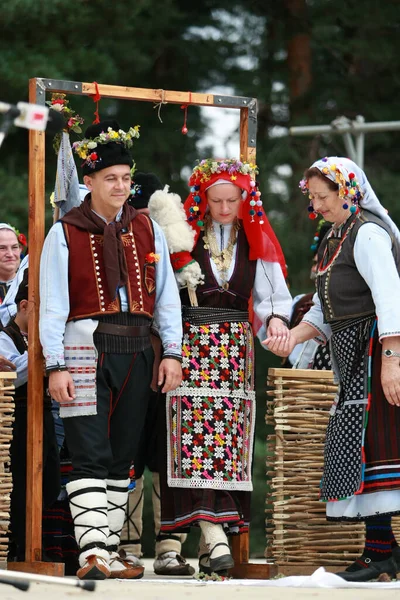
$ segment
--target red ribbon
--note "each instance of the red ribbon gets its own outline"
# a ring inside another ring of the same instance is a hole
[[[101,100],[101,96],[99,92],[98,84],[95,80],[93,83],[95,86],[96,93],[91,95],[90,96],[96,104],[96,109],[94,113],[95,119],[92,124],[96,124],[100,122],[99,109],[99,101]]]

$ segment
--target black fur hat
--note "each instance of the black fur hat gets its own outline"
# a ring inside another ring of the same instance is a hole
[[[164,187],[158,177],[153,173],[136,172],[134,176],[131,189],[131,195],[128,201],[128,203],[136,209],[142,209],[147,207],[151,196],[155,191],[160,190]]]
[[[115,165],[126,164],[131,168],[133,165],[133,161],[129,151],[124,143],[111,141],[107,143],[98,143],[89,156],[90,160],[87,159],[82,165],[82,171],[83,175],[90,175],[96,172]],[[120,131],[120,126],[118,122],[110,119],[99,122],[100,123],[90,125],[85,132],[85,139],[92,140],[97,137],[102,133],[107,133],[109,127],[116,132]]]

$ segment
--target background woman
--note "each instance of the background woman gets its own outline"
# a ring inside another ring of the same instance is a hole
[[[200,525],[199,567],[202,572],[224,572],[234,565],[225,532],[234,533],[245,531],[248,526],[255,416],[253,333],[249,320],[249,300],[252,295],[257,330],[262,324],[283,351],[287,348],[288,331],[287,324],[292,301],[284,280],[285,263],[281,249],[263,210],[256,179],[257,169],[255,165],[235,160],[210,160],[204,160],[194,169],[189,182],[190,194],[184,205],[188,221],[192,229],[192,252],[175,252],[180,240],[170,238],[170,250],[176,248],[171,258],[180,284],[188,284],[180,290],[183,309],[183,384],[167,396],[167,432],[168,438],[167,475],[162,482],[162,533],[185,532],[193,525]],[[196,272],[198,285],[194,299],[193,288]]]
[[[391,516],[400,512],[400,298],[400,232],[379,202],[363,171],[347,158],[331,157],[318,160],[306,172],[300,186],[310,199],[309,211],[313,218],[318,213],[334,225],[319,248],[315,304],[297,327],[291,331],[289,351],[298,343],[314,338],[330,340],[333,368],[340,382],[338,396],[331,410],[326,439],[323,476],[321,483],[321,499],[327,503],[327,519],[332,520],[366,521],[365,547],[361,557],[339,575],[350,581],[365,581],[373,579],[386,572],[393,577],[399,569],[400,551],[391,529]],[[281,355],[275,340],[266,339],[269,349]]]

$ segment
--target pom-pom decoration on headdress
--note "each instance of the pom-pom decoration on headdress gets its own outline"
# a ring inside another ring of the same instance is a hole
[[[97,136],[91,139],[85,138],[83,140],[75,142],[72,146],[74,151],[84,162],[90,168],[95,169],[99,156],[96,150],[100,146],[112,143],[122,144],[127,149],[132,147],[134,139],[140,138],[139,125],[132,127],[131,128],[126,132],[121,129],[116,131],[109,126],[106,131],[102,132]]]
[[[363,197],[361,186],[354,172],[349,172],[345,166],[338,162],[325,157],[313,164],[323,175],[338,185],[338,194],[340,199],[343,203],[343,209],[350,209],[351,214],[357,212],[359,202]],[[299,181],[299,186],[303,194],[308,195],[310,199],[308,182],[305,178]],[[316,218],[317,214],[313,210],[312,203],[308,208],[310,218]]]
[[[249,207],[248,212],[251,218],[250,221],[254,222],[254,217],[258,216],[261,223],[264,215],[262,206],[261,195],[255,178],[258,173],[258,169],[256,164],[234,159],[217,160],[211,159],[204,159],[194,168],[189,181],[191,196],[191,204],[188,208],[189,213],[188,220],[194,226],[200,228],[204,227],[204,218],[207,205],[205,198],[205,192],[217,179],[226,179],[227,183],[231,183],[241,188],[243,200],[246,200],[249,194]],[[190,197],[185,201],[185,209],[186,207]]]

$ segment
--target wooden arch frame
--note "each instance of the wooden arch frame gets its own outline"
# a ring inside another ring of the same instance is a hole
[[[41,563],[42,555],[41,524],[42,514],[42,470],[43,430],[42,426],[43,412],[43,359],[39,336],[39,266],[45,231],[45,139],[44,132],[30,130],[29,135],[29,299],[34,304],[29,323],[28,401],[27,476],[27,506],[26,561],[22,563],[9,563],[10,569],[61,574],[57,563]],[[97,91],[95,83],[79,82],[38,78],[34,78],[29,80],[29,103],[45,105],[46,92],[92,96],[98,91],[101,97],[151,102],[231,108],[240,110],[240,155],[246,160],[256,161],[257,102],[255,98],[140,88],[99,84]],[[269,565],[249,564],[249,537],[247,533],[233,538],[233,553],[236,565],[233,573],[235,577],[268,578],[273,574]]]

